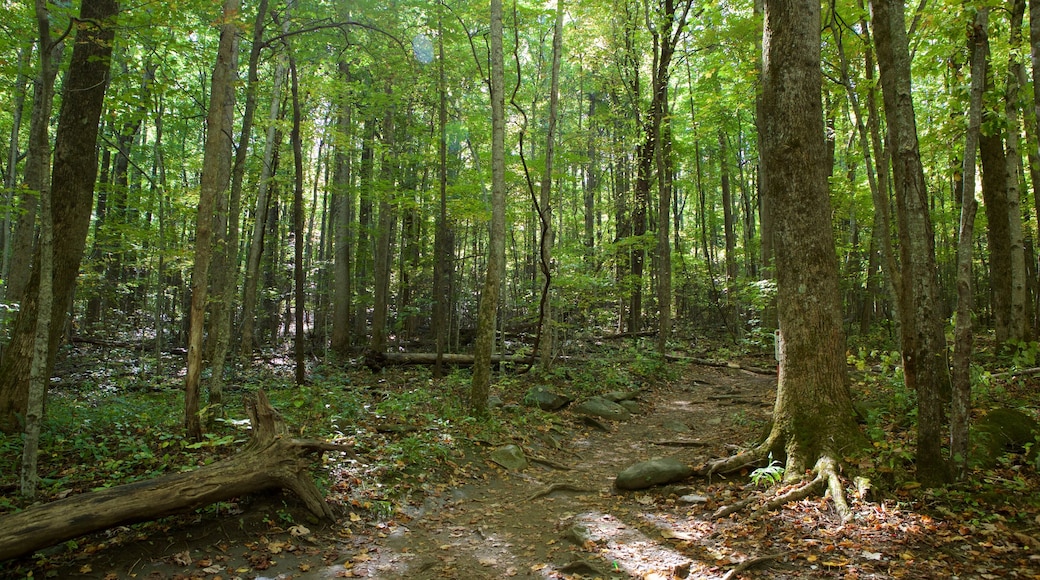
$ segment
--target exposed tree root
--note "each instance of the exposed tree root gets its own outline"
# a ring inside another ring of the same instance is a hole
[[[819,459],[813,471],[815,475],[812,480],[802,482],[786,492],[763,503],[750,516],[752,520],[756,519],[785,505],[826,491],[826,495],[830,497],[838,514],[844,523],[852,519],[852,513],[848,505],[843,485],[838,474],[837,461],[826,455]],[[765,445],[759,448],[746,453],[713,462],[702,468],[702,472],[707,475],[730,472],[761,460]],[[762,500],[766,494],[756,495],[719,508],[713,515],[713,519],[728,516]]]
[[[559,491],[567,491],[582,494],[591,493],[595,493],[596,490],[585,488],[568,483],[555,483],[545,487],[527,498],[527,501],[532,501],[552,494]]]
[[[769,449],[767,442],[754,449],[735,455],[713,461],[706,464],[697,470],[696,474],[708,478],[715,474],[722,474],[731,473],[739,470],[743,468],[763,461],[768,457]]]
[[[723,576],[723,580],[729,580],[739,574],[751,568],[786,556],[790,552],[783,552],[781,553],[750,558],[743,561],[739,565],[732,569]]]

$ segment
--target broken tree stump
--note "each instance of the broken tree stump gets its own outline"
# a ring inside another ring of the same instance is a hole
[[[334,514],[308,473],[314,462],[325,451],[339,451],[354,455],[349,447],[316,440],[296,439],[288,436],[280,414],[271,405],[265,393],[259,390],[254,400],[247,400],[246,408],[252,427],[250,439],[239,454],[231,458],[196,469],[73,496],[0,517],[0,561],[32,553],[39,549],[90,533],[121,525],[136,523],[198,508],[215,502],[270,489],[289,489],[319,518],[334,519]]]

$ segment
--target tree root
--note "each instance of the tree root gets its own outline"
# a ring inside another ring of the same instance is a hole
[[[786,556],[789,552],[784,552],[776,554],[768,555],[751,558],[746,559],[734,568],[729,571],[723,576],[723,580],[729,580],[735,577],[739,574],[751,568]]]
[[[829,456],[823,456],[818,461],[813,471],[815,475],[812,480],[802,482],[788,491],[765,502],[751,514],[750,519],[755,520],[791,502],[795,502],[826,491],[826,496],[832,499],[835,509],[843,523],[851,520],[853,516],[846,499],[844,487],[838,474],[837,462]],[[747,459],[761,449],[710,463],[706,473],[733,471],[754,462]],[[755,496],[721,507],[713,514],[712,519],[724,517],[743,510],[749,506],[758,502],[764,498],[765,494],[756,494]]]

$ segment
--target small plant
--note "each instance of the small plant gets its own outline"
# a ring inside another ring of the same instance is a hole
[[[768,466],[755,469],[750,475],[750,479],[753,484],[757,486],[768,486],[775,485],[782,480],[785,472],[785,467],[778,461],[773,459],[771,452],[768,457],[769,461]]]

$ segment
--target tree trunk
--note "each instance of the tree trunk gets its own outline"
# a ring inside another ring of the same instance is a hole
[[[33,52],[32,48],[40,39],[19,50],[17,70],[14,87],[7,165],[4,183],[4,201],[5,205],[3,225],[0,231],[0,279],[8,280],[12,255],[11,238],[12,215],[16,200],[15,193],[17,185],[17,166],[20,155],[20,138],[24,105],[27,94],[28,74],[31,64]],[[4,293],[5,298],[10,298],[5,284]]]
[[[443,6],[438,10],[438,130],[439,134],[438,151],[438,197],[434,243],[433,304],[432,322],[437,354],[433,372],[435,378],[441,378],[443,374],[442,362],[448,343],[449,329],[450,281],[452,266],[452,249],[447,218],[447,186],[448,180],[447,157],[447,94],[442,16]]]
[[[112,20],[118,11],[118,4],[112,0],[88,0],[81,5],[81,21],[87,24],[77,30],[73,53],[64,83],[64,91],[55,142],[52,176],[52,224],[55,242],[54,250],[53,305],[49,334],[48,358],[45,375],[49,376],[54,363],[54,354],[61,339],[88,233],[95,180],[97,175],[97,156],[96,149],[99,121],[108,82],[110,59],[115,29]],[[0,431],[11,433],[19,429],[18,417],[25,415],[37,312],[37,295],[40,282],[37,268],[27,289],[15,323],[11,340],[0,361]]]
[[[971,83],[968,118],[963,164],[963,190],[957,252],[957,304],[955,328],[955,342],[952,375],[953,394],[951,408],[951,458],[957,479],[964,479],[967,474],[969,447],[969,428],[971,401],[971,379],[970,366],[973,349],[973,321],[974,295],[972,269],[972,258],[974,243],[974,225],[977,207],[975,196],[976,161],[981,120],[981,111],[988,56],[988,8],[983,7],[976,12],[974,24],[968,31],[968,44],[971,51]]]
[[[252,235],[248,253],[244,280],[240,356],[243,360],[248,360],[252,355],[257,316],[256,311],[257,292],[261,262],[264,246],[264,237],[270,200],[271,180],[274,174],[275,156],[278,145],[281,140],[277,122],[279,118],[283,86],[287,68],[284,56],[280,56],[274,74],[268,118],[269,122],[265,142],[260,175],[257,186],[257,194]],[[285,19],[282,32],[287,32],[289,19]]]
[[[1019,93],[1019,76],[1023,66],[1020,59],[1022,24],[1026,0],[1011,0],[1010,36],[1009,40],[1010,50],[1004,102],[1004,111],[1007,122],[1006,154],[1007,216],[1011,258],[1011,286],[1010,339],[1017,341],[1028,341],[1031,333],[1027,309],[1025,246],[1023,234],[1021,204],[1022,162],[1019,143],[1021,130],[1019,119],[1020,102]]]
[[[730,183],[727,136],[721,127],[718,132],[719,152],[721,201],[723,208],[724,221],[726,288],[726,323],[735,338],[739,338],[740,334],[739,319],[739,305],[737,301],[737,279],[738,272],[736,254],[735,220]]]
[[[337,123],[340,137],[334,144],[333,198],[334,272],[333,311],[331,349],[339,355],[346,355],[350,347],[350,309],[352,294],[351,261],[351,242],[352,228],[350,220],[351,208],[351,168],[350,137],[352,130],[352,102],[344,95],[337,103]],[[338,66],[340,78],[344,83],[350,80],[349,65],[343,61],[339,61]]]
[[[297,386],[302,386],[306,381],[305,348],[306,342],[306,330],[304,322],[306,298],[304,284],[304,247],[307,243],[304,234],[303,181],[303,150],[301,130],[302,119],[297,68],[294,56],[290,47],[289,61],[292,101],[292,122],[291,139],[294,163],[293,216],[293,239],[294,257],[293,261],[294,301],[294,340],[295,382]]]
[[[942,452],[942,444],[946,437],[946,408],[950,399],[951,388],[935,257],[935,245],[924,174],[919,151],[915,116],[910,87],[910,61],[902,0],[871,0],[876,48],[893,165],[894,187],[897,202],[902,279],[899,291],[901,319],[902,355],[907,387],[915,390],[918,397],[917,447],[916,454],[918,479],[928,487],[948,482],[950,475],[948,463]]]
[[[378,215],[373,255],[374,259],[373,278],[373,318],[369,349],[377,353],[385,352],[387,347],[387,327],[388,315],[393,231],[396,218],[391,198],[394,194],[393,189],[396,185],[395,172],[395,137],[394,106],[387,106],[384,111],[382,138],[384,154],[381,160],[380,182],[392,189],[381,188],[379,192]],[[389,103],[393,99],[392,86],[388,80],[386,90],[386,97]]]
[[[548,122],[544,171],[541,183],[538,212],[540,223],[540,252],[539,261],[543,284],[541,304],[541,322],[538,357],[542,368],[546,370],[550,368],[554,344],[553,337],[554,329],[551,292],[551,270],[554,235],[552,224],[553,209],[551,201],[553,168],[556,142],[559,105],[559,81],[563,44],[563,31],[564,17],[563,0],[557,2],[553,39]]]
[[[202,436],[202,423],[200,415],[199,394],[203,360],[203,338],[207,305],[210,264],[212,259],[214,231],[214,215],[218,202],[217,198],[226,194],[230,179],[233,143],[231,137],[233,128],[235,97],[234,89],[237,66],[237,24],[235,20],[239,12],[240,0],[225,0],[223,7],[224,23],[221,28],[217,58],[212,75],[210,104],[206,122],[206,139],[200,185],[200,196],[196,220],[195,259],[192,272],[187,367],[185,382],[185,427],[187,437],[199,441]]]
[[[781,337],[779,374],[773,428],[765,446],[785,456],[787,478],[799,478],[825,456],[838,460],[862,441],[852,408],[845,357],[845,339],[842,329],[838,265],[833,242],[821,95],[820,4],[812,1],[766,0],[762,79],[762,116],[759,127],[762,167],[768,188],[763,192],[773,209],[774,242],[778,291],[777,306]]]
[[[480,299],[478,315],[478,325],[474,355],[475,359],[468,402],[471,414],[478,416],[486,414],[491,381],[491,360],[494,349],[496,318],[501,280],[501,273],[505,256],[505,214],[506,204],[505,161],[505,107],[503,41],[503,15],[502,0],[490,0],[490,51],[491,64],[490,91],[492,110],[492,193],[491,197],[492,217],[490,226],[489,249],[483,288]]]
[[[333,520],[334,513],[311,478],[313,465],[324,451],[337,451],[352,454],[349,447],[313,440],[305,440],[289,437],[280,415],[270,404],[264,392],[259,390],[255,401],[247,402],[247,411],[252,427],[250,439],[241,453],[230,459],[211,464],[192,471],[173,473],[150,480],[141,481],[72,496],[50,503],[32,507],[0,518],[0,561],[32,553],[36,550],[93,532],[191,510],[223,500],[271,489],[287,489],[296,494],[316,517]]]

